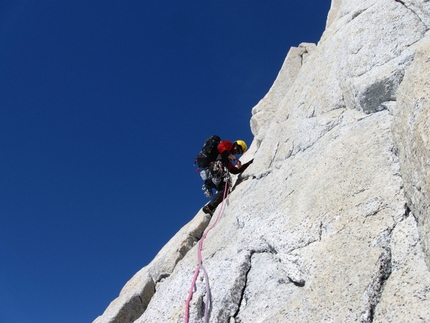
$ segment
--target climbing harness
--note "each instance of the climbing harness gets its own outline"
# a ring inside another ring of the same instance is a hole
[[[207,294],[206,295],[206,300],[204,316],[204,322],[209,323],[209,309],[211,301],[211,292],[210,288],[208,275],[206,270],[203,265],[202,260],[202,251],[203,243],[206,237],[210,231],[214,228],[223,212],[228,188],[228,181],[226,181],[224,191],[223,200],[217,216],[214,222],[211,227],[206,230],[203,235],[198,244],[198,251],[197,249],[198,257],[198,264],[196,268],[190,289],[188,297],[186,301],[184,319],[184,323],[189,323],[189,308],[196,282],[201,269],[204,276]]]

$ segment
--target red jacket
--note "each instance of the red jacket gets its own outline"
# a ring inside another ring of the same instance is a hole
[[[222,155],[223,158],[227,158],[230,154],[233,149],[233,145],[231,141],[227,140],[225,140],[220,142],[217,148],[218,148],[218,152]]]
[[[228,157],[233,149],[233,145],[231,141],[227,140],[223,140],[218,146],[218,151],[221,155],[224,161],[228,161],[227,165],[227,170],[233,174],[238,174],[243,172],[249,165],[248,163],[243,165],[239,168],[235,167],[230,160],[228,160]]]

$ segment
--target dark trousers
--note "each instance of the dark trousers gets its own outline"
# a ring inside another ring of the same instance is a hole
[[[205,181],[205,183],[210,189],[214,189],[217,191],[213,196],[211,200],[208,204],[208,205],[213,211],[222,201],[224,196],[224,192],[226,188],[227,190],[226,195],[227,197],[228,191],[228,183],[226,186],[226,182],[222,181],[217,185],[212,182],[210,179]]]

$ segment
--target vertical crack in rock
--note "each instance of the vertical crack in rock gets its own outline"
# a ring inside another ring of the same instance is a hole
[[[143,314],[147,308],[150,302],[156,291],[156,286],[154,282],[152,280],[152,283],[150,282],[145,286],[143,290],[139,296],[139,299],[141,303],[141,312],[136,314],[136,318],[132,319],[135,320]]]
[[[243,301],[248,279],[248,275],[252,267],[252,258],[255,252],[256,251],[251,251],[249,255],[247,255],[245,261],[241,266],[241,274],[236,280],[231,294],[233,303],[237,306],[236,312],[233,314],[234,322],[236,322],[236,319],[240,311],[241,306]]]
[[[245,260],[242,264],[240,270],[241,275],[236,279],[231,295],[232,297],[232,301],[237,307],[236,311],[230,318],[230,322],[240,323],[242,322],[238,317],[239,313],[244,301],[245,297],[245,293],[248,283],[248,276],[252,268],[252,259],[255,254],[259,254],[268,253],[274,255],[278,253],[276,249],[271,245],[265,241],[267,245],[263,248],[259,250],[251,250],[249,254],[247,255]],[[288,277],[289,281],[295,285],[300,287],[304,286],[304,281]],[[223,320],[219,320],[220,322]]]
[[[374,272],[372,276],[371,281],[363,295],[363,300],[367,309],[367,310],[360,315],[360,323],[369,323],[373,322],[376,307],[378,304],[381,298],[385,284],[392,272],[392,258],[390,242],[391,244],[391,233],[394,228],[392,228],[387,230],[382,234],[380,239],[377,244],[383,249],[377,261]]]
[[[200,320],[204,318],[205,312],[205,308],[204,295],[200,295],[197,300],[196,303],[197,313],[196,315],[198,320]]]
[[[268,167],[266,168],[270,168],[272,165],[276,157],[279,146],[279,142],[280,141],[276,142],[276,144],[273,150],[272,158],[270,162]]]

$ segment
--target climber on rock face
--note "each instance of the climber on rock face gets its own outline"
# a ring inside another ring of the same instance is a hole
[[[242,140],[238,140],[233,143],[232,144],[230,140],[225,140],[220,142],[218,146],[218,151],[220,154],[222,158],[224,163],[227,164],[229,160],[231,165],[232,166],[231,162],[235,161],[234,162],[237,168],[241,168],[241,164],[240,162],[235,156],[235,155],[240,154],[240,155],[246,152],[247,148],[247,147],[246,143]]]
[[[210,176],[205,181],[204,187],[206,196],[212,196],[212,189],[217,190],[211,201],[203,207],[203,212],[212,215],[218,205],[222,202],[224,195],[227,196],[231,184],[230,173],[235,174],[239,174],[246,170],[249,165],[254,161],[252,160],[242,165],[235,155],[246,153],[247,145],[243,140],[238,140],[233,143],[229,140],[225,140],[220,142],[217,148],[219,153],[219,154],[216,160],[209,165],[209,172]]]

